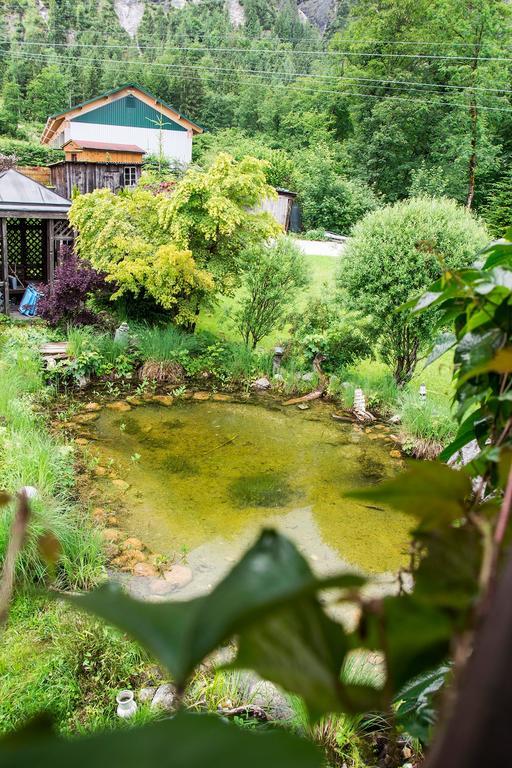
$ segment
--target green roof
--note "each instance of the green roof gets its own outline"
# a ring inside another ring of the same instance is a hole
[[[116,93],[126,88],[133,88],[141,92],[159,104],[175,112],[181,117],[189,122],[193,125],[201,130],[205,130],[203,126],[192,120],[178,109],[160,99],[150,92],[134,83],[126,83],[106,91],[92,98],[77,104],[63,111],[50,115],[48,119],[53,119],[66,114],[71,111],[88,105],[93,103],[98,99],[106,97]]]

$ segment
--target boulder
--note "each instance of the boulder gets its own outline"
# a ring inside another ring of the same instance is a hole
[[[130,395],[126,397],[126,402],[132,406],[138,406],[143,405],[144,401],[139,397],[135,395]]]
[[[97,465],[93,470],[94,474],[98,477],[102,477],[106,475],[107,473],[107,469],[101,465]]]
[[[142,541],[135,537],[129,537],[121,545],[123,550],[142,550],[144,546]]]
[[[173,708],[176,695],[176,688],[170,684],[163,684],[158,687],[151,703],[151,708],[154,709],[159,708],[170,712]]]
[[[402,456],[401,451],[394,449],[389,452],[390,457],[398,459],[402,458]]]
[[[257,390],[263,391],[264,390],[270,389],[271,385],[270,380],[266,377],[262,377],[258,379],[251,383],[251,388]]]
[[[87,424],[94,421],[98,419],[99,414],[95,412],[92,413],[80,414],[78,416],[74,417],[73,421],[77,424]]]
[[[223,393],[215,393],[211,396],[214,401],[223,402],[228,402],[232,399],[230,395]]]
[[[274,684],[268,681],[258,679],[254,677],[248,679],[248,700],[251,705],[259,707],[265,710],[272,719],[279,720],[292,720],[294,716],[294,711],[287,698]]]
[[[95,402],[89,402],[84,405],[84,410],[88,412],[97,412],[101,410],[101,406],[99,403]]]

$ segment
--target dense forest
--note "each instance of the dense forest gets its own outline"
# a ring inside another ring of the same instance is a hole
[[[499,232],[510,198],[512,131],[510,6],[503,0],[339,0],[338,4],[267,0],[204,0],[177,8],[162,2],[119,0],[1,0],[5,11],[0,18],[0,74],[3,102],[0,112],[0,133],[13,139],[34,139],[47,115],[125,82],[137,82],[209,129],[195,147],[199,160],[225,148],[239,156],[249,152],[270,161],[269,181],[297,188],[305,201],[305,226],[345,231],[360,213],[375,206],[375,201],[390,202],[421,193],[449,196],[483,214],[494,231]]]

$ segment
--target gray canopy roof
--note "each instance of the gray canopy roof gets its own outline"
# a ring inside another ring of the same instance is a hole
[[[37,213],[49,214],[53,213],[60,214],[67,213],[71,204],[70,201],[19,172],[13,168],[0,172],[0,214],[7,212],[30,212],[37,216]]]

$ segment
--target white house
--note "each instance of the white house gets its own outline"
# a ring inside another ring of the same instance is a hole
[[[126,84],[48,118],[41,140],[43,144],[61,149],[69,140],[113,143],[128,145],[136,145],[149,154],[156,155],[162,153],[167,159],[183,163],[190,163],[192,156],[192,142],[194,135],[202,133],[203,129],[177,110],[134,84]]]

